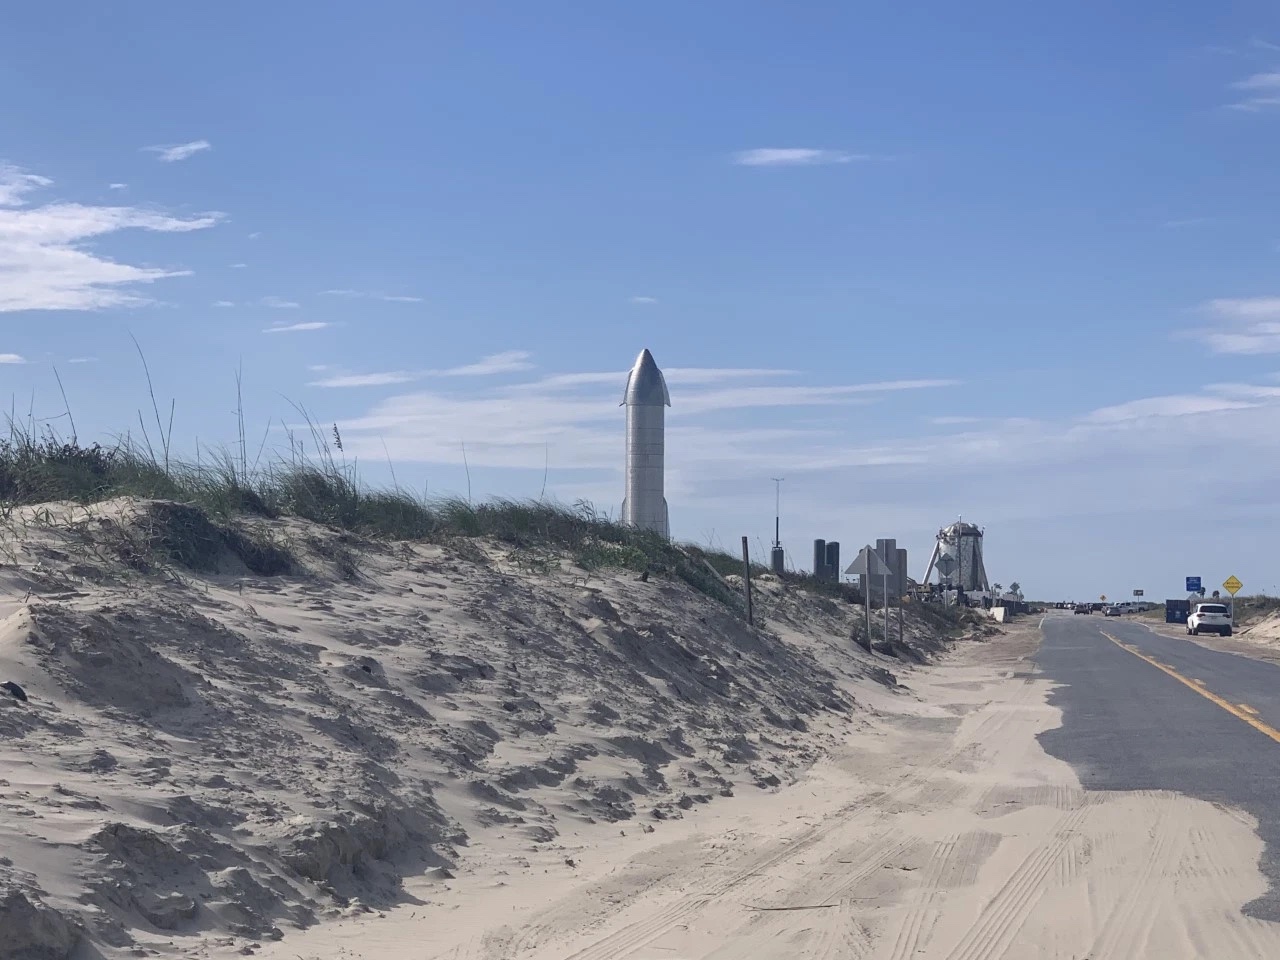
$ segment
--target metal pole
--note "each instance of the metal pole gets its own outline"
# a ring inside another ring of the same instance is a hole
[[[748,536],[744,535],[742,539],[742,553],[744,569],[744,589],[747,617],[749,625],[753,625],[753,614],[751,590],[751,574],[749,556],[749,547]]]
[[[784,478],[772,478],[775,483],[775,540],[773,546],[780,546],[780,485]]]
[[[886,571],[882,576],[884,603],[884,638],[886,643],[890,643],[889,622],[889,602],[888,579],[887,566]]]
[[[869,654],[873,655],[871,632],[871,586],[873,582],[870,571],[869,555],[871,551],[869,543],[864,549],[864,567],[868,572],[863,576],[862,581],[864,585],[864,605],[866,636],[866,647]]]

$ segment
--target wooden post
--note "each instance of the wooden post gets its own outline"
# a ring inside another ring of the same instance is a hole
[[[743,535],[742,540],[742,553],[744,570],[743,577],[743,583],[747,617],[749,625],[753,625],[753,614],[751,590],[751,577],[748,536]]]

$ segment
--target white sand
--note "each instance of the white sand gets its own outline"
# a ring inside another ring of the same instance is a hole
[[[1275,927],[1241,917],[1240,907],[1265,889],[1257,864],[1262,845],[1247,817],[1170,794],[1085,794],[1070,769],[1042,752],[1034,735],[1059,723],[1043,682],[1024,675],[1035,632],[1029,628],[962,649],[937,667],[908,668],[850,647],[851,608],[762,583],[759,601],[770,632],[750,631],[725,609],[680,582],[618,574],[587,579],[556,557],[492,546],[365,548],[315,526],[285,520],[253,525],[256,542],[268,533],[301,563],[298,576],[253,576],[243,564],[263,559],[205,529],[216,571],[196,575],[179,562],[138,574],[139,558],[192,518],[165,508],[119,501],[91,510],[24,511],[0,543],[0,679],[20,682],[31,702],[0,696],[0,960],[64,958],[77,941],[82,955],[318,958],[553,960],[600,958],[915,958],[1280,956]]]
[[[1034,637],[1025,628],[988,645],[968,647],[941,665],[916,671],[910,684],[921,701],[882,715],[791,787],[717,804],[657,835],[612,837],[586,830],[569,837],[579,867],[524,880],[495,871],[457,884],[427,907],[401,907],[385,915],[315,930],[263,951],[263,957],[343,958],[526,958],[530,960],[866,958],[973,960],[1034,957],[1103,960],[1280,956],[1280,928],[1241,916],[1241,906],[1266,890],[1257,865],[1263,847],[1248,816],[1167,792],[1085,793],[1068,766],[1043,753],[1034,735],[1059,724],[1059,711],[1046,705],[1047,683],[1022,676]],[[478,855],[499,862],[506,854],[496,845]]]
[[[164,505],[117,501],[88,509],[56,506],[18,510],[0,534],[0,681],[17,681],[31,697],[26,705],[0,693],[0,928],[26,931],[25,955],[59,957],[79,935],[104,948],[187,954],[208,943],[237,950],[328,920],[402,903],[408,876],[424,900],[447,892],[452,879],[500,869],[512,877],[545,878],[576,852],[561,836],[587,826],[655,837],[696,808],[787,782],[845,737],[862,688],[884,695],[885,663],[848,650],[849,607],[783,596],[776,581],[760,598],[786,635],[806,634],[804,645],[748,628],[727,608],[660,572],[644,583],[633,572],[588,577],[558,556],[466,540],[451,546],[377,546],[298,521],[258,521],[246,527],[253,549],[188,512]],[[255,575],[273,544],[297,560],[296,576]],[[186,562],[150,563],[155,550],[180,552]],[[0,937],[0,958],[21,949]],[[495,860],[488,843],[517,852]]]

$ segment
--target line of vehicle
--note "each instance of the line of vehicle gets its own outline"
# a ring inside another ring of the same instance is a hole
[[[1246,705],[1235,705],[1215,694],[1202,685],[1204,681],[1197,681],[1187,678],[1171,667],[1165,665],[1105,632],[1101,634],[1122,649],[1162,671],[1276,742],[1280,744],[1280,731],[1259,719],[1254,710]]]

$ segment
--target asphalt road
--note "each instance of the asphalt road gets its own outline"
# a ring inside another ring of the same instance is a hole
[[[1052,614],[1045,619],[1037,662],[1045,677],[1059,684],[1049,701],[1063,710],[1063,726],[1040,736],[1046,751],[1072,764],[1086,790],[1164,789],[1244,809],[1259,821],[1259,834],[1266,844],[1261,867],[1271,886],[1267,894],[1247,906],[1246,914],[1280,922],[1280,666],[1236,654],[1210,650],[1190,640],[1157,635],[1137,623],[1096,615]]]

